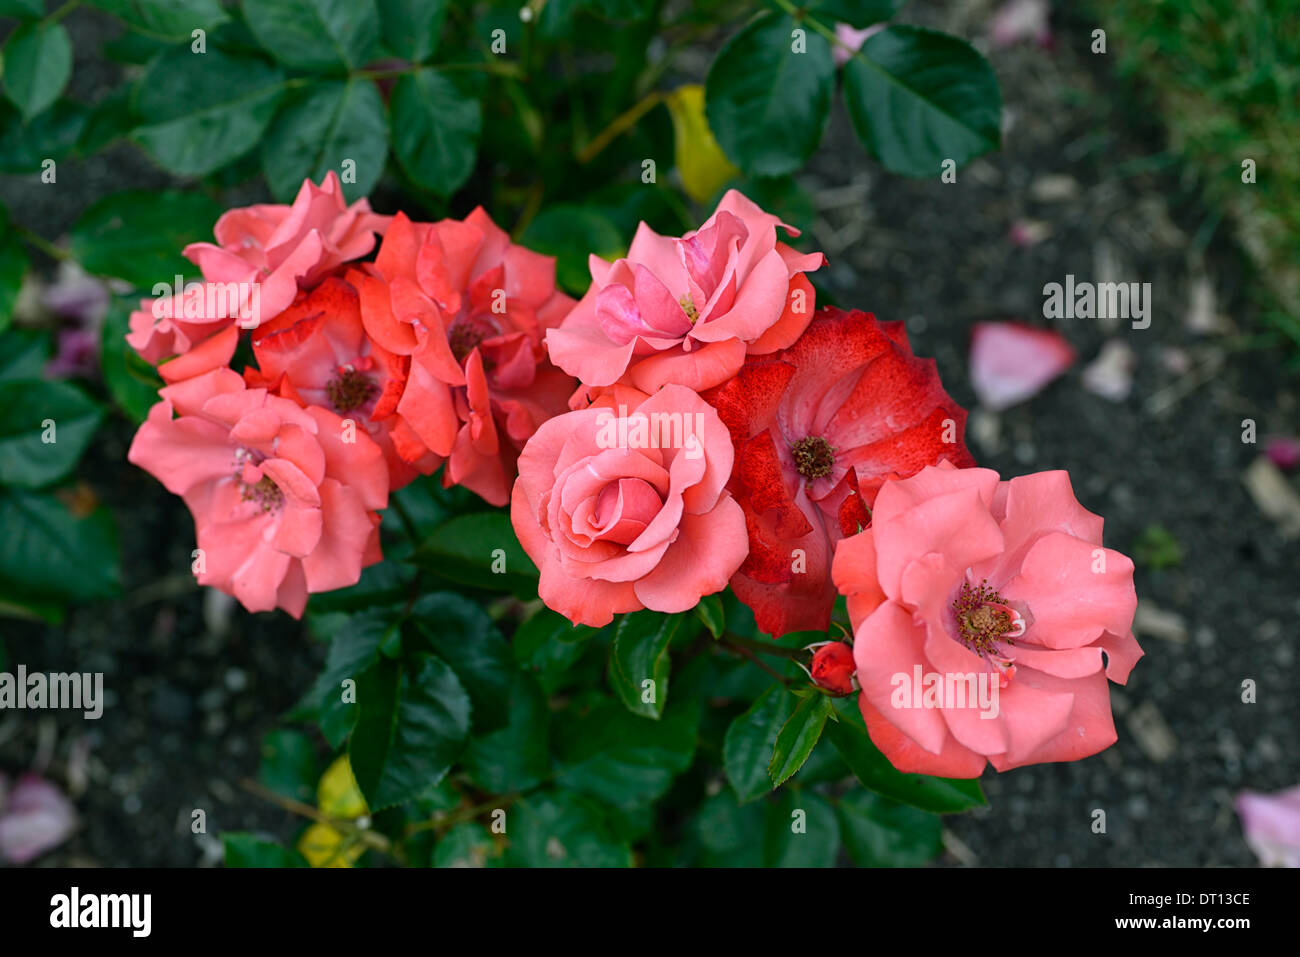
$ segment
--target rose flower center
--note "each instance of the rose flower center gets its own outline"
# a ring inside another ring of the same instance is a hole
[[[791,450],[798,473],[809,480],[826,477],[831,474],[835,459],[834,449],[825,438],[818,436],[808,436],[794,443]]]
[[[378,385],[369,377],[349,366],[342,369],[339,374],[326,385],[326,394],[334,409],[341,413],[353,411],[372,399],[380,390]]]
[[[964,582],[957,597],[952,603],[957,625],[957,638],[970,649],[986,657],[1001,658],[1002,644],[1014,644],[1014,639],[1024,634],[1026,624],[1024,618],[996,591],[987,585],[986,581],[977,586]]]
[[[248,448],[238,448],[235,454],[235,478],[239,488],[242,501],[252,501],[264,512],[277,512],[284,502],[284,494],[271,477],[263,474],[258,466],[266,458],[262,454]]]
[[[469,316],[461,316],[454,320],[448,330],[448,340],[450,348],[457,361],[463,363],[468,355],[486,339],[498,334],[498,330],[488,320]]]

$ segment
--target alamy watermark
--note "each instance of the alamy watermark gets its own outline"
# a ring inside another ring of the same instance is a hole
[[[995,719],[1000,713],[999,698],[1000,676],[990,671],[961,673],[924,672],[921,664],[916,664],[912,673],[898,672],[891,677],[891,706],[896,709],[954,709],[979,708],[981,719]]]
[[[687,459],[699,459],[703,454],[703,447],[698,436],[704,428],[704,412],[685,413],[673,412],[628,413],[625,405],[619,405],[617,416],[607,408],[598,414],[596,444],[603,449],[683,449]]]
[[[260,283],[251,281],[232,281],[228,282],[194,281],[185,284],[184,276],[177,274],[172,283],[160,282],[154,285],[152,293],[155,298],[150,309],[156,320],[169,319],[208,321],[223,318],[233,318],[241,329],[254,329],[261,322]]]
[[[25,665],[18,665],[16,673],[0,672],[0,709],[62,709],[83,710],[84,718],[92,720],[100,718],[103,712],[103,673],[28,673]]]
[[[1044,301],[1043,314],[1045,318],[1054,319],[1094,318],[1101,319],[1133,319],[1132,328],[1140,330],[1150,327],[1151,282],[1110,282],[1094,283],[1087,281],[1075,282],[1074,274],[1067,274],[1065,284],[1050,282],[1043,286]]]

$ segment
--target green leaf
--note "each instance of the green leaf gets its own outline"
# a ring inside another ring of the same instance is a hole
[[[554,739],[559,766],[556,779],[559,784],[590,795],[618,808],[633,808],[657,799],[665,793],[675,777],[689,767],[694,753],[700,710],[698,701],[681,702],[667,710],[662,720],[655,722],[632,715],[616,702],[606,700],[579,718],[568,714],[554,722]]]
[[[218,0],[89,0],[91,5],[119,18],[136,30],[157,38],[173,41],[191,41],[194,29],[208,30],[227,21],[228,17]]]
[[[242,6],[247,23],[260,44],[280,62],[297,69],[322,72],[356,69],[366,64],[375,52],[379,36],[379,18],[374,0],[243,0]]]
[[[509,591],[523,598],[536,597],[538,571],[517,540],[508,513],[493,511],[459,516],[439,526],[424,541],[413,557],[417,564],[450,581],[494,591]]]
[[[415,63],[421,63],[428,59],[437,48],[447,8],[447,0],[379,0],[379,12],[384,42],[398,56]]]
[[[560,685],[567,670],[581,658],[587,647],[588,641],[598,630],[587,626],[576,626],[560,615],[543,607],[519,627],[512,636],[511,645],[519,665],[536,676],[543,689],[548,693],[554,692]]]
[[[828,41],[810,28],[801,28],[806,51],[794,53],[792,33],[799,26],[790,16],[766,15],[757,18],[733,37],[722,50],[709,71],[706,84],[706,109],[708,124],[729,159],[748,174],[774,177],[795,171],[812,155],[821,139],[828,115],[834,84],[834,66]]]
[[[470,698],[448,664],[431,655],[420,655],[411,670],[405,672],[398,663],[384,659],[360,677],[357,692],[359,716],[349,741],[349,757],[355,777],[373,812],[416,798],[438,784],[462,751],[472,722]]]
[[[248,833],[240,832],[226,832],[221,836],[225,852],[225,866],[243,868],[274,868],[307,867],[306,862],[297,853],[282,846],[272,840]]]
[[[231,55],[215,50],[197,56],[186,48],[171,51],[155,60],[142,76],[137,87],[136,113],[149,121],[131,134],[167,171],[182,176],[204,176],[243,156],[260,142],[284,92],[283,74],[258,58]]]
[[[669,668],[668,648],[683,616],[669,615],[647,610],[622,616],[618,623],[611,649],[609,671],[611,685],[626,707],[635,714],[656,719],[661,716],[667,699]]]
[[[210,240],[215,222],[223,209],[203,193],[172,191],[130,190],[106,196],[93,204],[78,220],[69,233],[69,251],[89,273],[125,279],[138,289],[149,290],[158,282],[172,283],[176,275],[194,274],[195,266],[181,255],[181,250],[191,242]]]
[[[72,45],[62,24],[43,22],[37,23],[24,23],[11,33],[3,49],[3,79],[6,96],[20,109],[25,120],[42,112],[54,103],[67,85],[72,70]]]
[[[600,211],[576,205],[558,204],[544,210],[530,222],[521,241],[533,250],[556,257],[556,281],[559,286],[573,295],[582,296],[590,285],[589,256],[594,254],[611,261],[625,255],[626,246],[618,229],[610,219]]]
[[[101,332],[101,369],[106,387],[113,399],[131,421],[138,424],[144,421],[150,408],[159,400],[158,391],[164,384],[154,368],[129,347],[124,338],[129,329],[129,305],[120,300],[115,300],[107,313]]]
[[[817,693],[811,693],[802,698],[778,734],[768,769],[773,788],[778,787],[798,771],[811,753],[833,708],[830,697]]]
[[[934,813],[956,813],[987,804],[977,779],[951,779],[915,774],[907,774],[896,770],[870,740],[856,704],[846,698],[847,703],[837,706],[841,721],[831,723],[827,730],[828,737],[860,782],[872,791],[899,802]]]
[[[317,784],[321,771],[312,739],[304,733],[291,730],[272,730],[262,737],[258,780],[273,792],[310,804],[315,798]]]
[[[452,828],[438,841],[433,854],[433,866],[441,868],[466,868],[501,867],[501,851],[486,828],[475,822],[466,822]]]
[[[703,853],[698,865],[708,867],[761,867],[763,863],[763,843],[760,838],[765,828],[765,807],[760,804],[739,804],[731,791],[724,789],[703,801],[692,824],[692,838],[700,844]]]
[[[47,334],[27,329],[11,329],[0,335],[0,382],[40,378],[50,356],[50,341]]]
[[[119,579],[116,527],[109,509],[100,508],[85,516],[75,515],[63,501],[53,495],[27,492],[19,489],[0,487],[0,527],[7,531],[0,539],[0,600],[24,607],[38,607],[43,617],[59,619],[63,611],[55,606],[51,615],[50,603],[89,601],[112,596],[117,591]]]
[[[8,17],[20,19],[38,19],[44,16],[43,0],[0,0],[0,17]]]
[[[333,748],[339,748],[356,723],[358,707],[356,694],[363,675],[378,663],[381,648],[399,628],[400,621],[394,612],[385,608],[373,608],[354,615],[340,613],[312,616],[311,630],[320,637],[328,637],[330,644],[325,666],[306,699],[314,705],[322,734]],[[349,680],[355,683],[345,687],[344,682]]]
[[[473,739],[462,760],[463,767],[478,788],[493,795],[524,791],[542,782],[551,769],[548,748],[550,714],[547,699],[535,678],[528,674],[517,672],[507,697],[509,708],[509,724],[499,731]]]
[[[1001,98],[996,76],[986,60],[966,42],[952,36],[912,26],[891,26],[867,39],[859,56],[854,57],[844,69],[844,89],[849,112],[859,138],[890,172],[916,177],[939,176],[947,159],[959,165],[1000,146]]]
[[[744,803],[768,793],[771,787],[768,769],[780,732],[793,713],[798,700],[779,685],[774,685],[755,700],[748,710],[732,721],[724,737],[723,764],[726,775],[740,801]]]
[[[715,639],[719,639],[726,629],[725,610],[722,599],[721,593],[703,597],[695,609],[696,615]]]
[[[455,594],[441,592],[423,595],[413,606],[411,612],[417,627],[434,653],[451,666],[471,698],[475,730],[481,733],[495,731],[509,721],[509,695],[517,669],[511,650],[481,607]]]
[[[24,175],[42,173],[47,169],[47,161],[58,161],[75,147],[86,124],[88,113],[86,108],[63,98],[28,122],[23,122],[19,114],[6,103],[0,102],[0,173]]]
[[[450,196],[463,184],[473,170],[482,123],[481,108],[477,100],[462,93],[452,81],[433,70],[423,70],[399,78],[394,86],[390,100],[393,151],[403,169],[418,185],[444,197]]]
[[[7,212],[0,206],[0,330],[7,328],[11,321],[13,312],[24,278],[29,267],[29,258],[22,240],[10,227]]]
[[[615,836],[598,804],[576,794],[560,792],[534,794],[516,804],[510,813],[508,862],[515,866],[534,867],[574,867],[603,868],[632,866],[631,848]]]
[[[56,481],[73,468],[93,436],[102,416],[102,409],[79,388],[64,382],[31,379],[0,382],[0,483],[30,487],[38,487]]]
[[[768,867],[813,868],[829,868],[836,863],[840,842],[839,825],[834,808],[825,800],[810,790],[793,788],[785,791],[768,805],[763,846],[764,865]]]
[[[904,0],[814,0],[805,7],[809,12],[827,25],[837,22],[843,22],[858,28],[864,28],[890,19],[903,4]]]
[[[273,121],[262,147],[262,166],[274,197],[282,202],[291,202],[306,178],[319,183],[329,171],[340,172],[347,161],[354,163],[355,181],[344,184],[345,194],[350,201],[368,195],[382,174],[387,154],[388,132],[383,102],[375,85],[367,80],[350,79],[346,81],[327,81],[311,86],[286,104]]]
[[[938,855],[942,849],[942,829],[940,819],[934,815],[875,795],[866,791],[854,791],[842,796],[837,806],[844,842],[855,864],[862,867],[915,867],[923,865]]]

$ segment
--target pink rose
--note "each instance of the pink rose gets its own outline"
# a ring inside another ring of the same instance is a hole
[[[365,198],[347,206],[336,174],[331,171],[319,187],[305,180],[292,205],[265,204],[233,209],[222,215],[213,229],[218,243],[192,243],[183,252],[199,268],[207,282],[158,301],[145,300],[130,319],[131,331],[126,340],[148,361],[155,362],[169,355],[184,353],[208,335],[222,330],[239,316],[250,325],[271,319],[292,304],[300,289],[310,289],[342,265],[367,255],[374,247],[376,233],[383,234],[391,217],[374,214]],[[214,284],[257,285],[256,299],[211,294]]]
[[[512,243],[480,207],[462,221],[448,219],[432,224],[415,223],[397,214],[372,265],[349,272],[348,279],[360,292],[361,315],[368,337],[381,348],[401,358],[406,379],[399,389],[391,433],[399,453],[406,461],[445,460],[444,485],[463,484],[495,506],[507,503],[519,451],[541,423],[563,411],[576,382],[549,363],[542,337],[574,304],[554,287],[554,260]]]
[[[626,257],[611,264],[593,255],[589,260],[593,281],[586,295],[558,328],[547,333],[547,345],[554,363],[589,387],[603,387],[622,381],[650,394],[669,381],[701,391],[735,376],[747,353],[765,354],[790,346],[813,319],[814,293],[803,273],[819,268],[826,261],[821,253],[802,255],[777,239],[778,225],[795,236],[799,233],[733,189],[726,193],[714,214],[698,229],[679,238],[661,236],[642,222]]]
[[[319,407],[305,408],[260,388],[249,389],[238,374],[224,366],[168,386],[133,440],[127,459],[153,474],[172,492],[183,497],[195,520],[199,553],[193,566],[198,581],[236,596],[251,612],[281,607],[295,617],[301,616],[309,592],[329,591],[356,583],[363,567],[380,560],[377,511],[387,505],[388,475],[381,449],[361,428],[348,428],[340,416]]]
[[[734,460],[730,437],[714,410],[688,388],[672,385],[632,406],[611,407],[614,401],[561,415],[543,424],[524,447],[511,502],[511,518],[522,545],[540,570],[539,595],[546,605],[578,624],[604,626],[616,614],[648,609],[670,613],[689,611],[705,596],[722,590],[745,557],[748,545],[743,512],[724,489]],[[634,398],[624,389],[618,400]]]
[[[1028,764],[1082,759],[1115,742],[1107,678],[1123,684],[1142,652],[1130,631],[1136,604],[1131,560],[1101,545],[1102,519],[1079,506],[1065,472],[1043,472],[1004,481],[987,468],[956,469],[946,463],[884,485],[875,500],[871,528],[839,542],[833,565],[834,582],[845,596],[855,631],[854,654],[860,688],[859,704],[872,740],[900,771],[955,777],[977,777],[989,761],[1000,771]]]

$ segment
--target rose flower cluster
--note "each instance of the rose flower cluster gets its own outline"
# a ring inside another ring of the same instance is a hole
[[[1101,519],[1080,507],[1062,471],[1003,480],[976,464],[963,440],[966,414],[944,391],[933,361],[914,356],[902,324],[816,304],[810,277],[826,260],[786,244],[797,232],[732,190],[698,229],[674,238],[641,225],[625,257],[611,263],[592,255],[590,288],[577,303],[556,290],[553,260],[512,243],[483,210],[431,224],[373,214],[365,200],[347,206],[332,174],[321,187],[305,182],[294,204],[231,210],[216,223],[216,242],[186,248],[204,280],[142,304],[132,318],[129,344],[158,367],[165,385],[129,456],[184,499],[197,524],[197,580],[233,594],[249,609],[302,613],[308,594],[350,585],[380,555],[377,528],[390,491],[441,467],[444,486],[461,485],[509,512],[519,541],[538,568],[541,601],[576,624],[603,626],[623,612],[685,612],[728,586],[768,635],[827,630],[838,596],[846,598],[853,642],[820,642],[810,674],[830,694],[856,694],[871,739],[900,770],[955,777],[1092,755],[1115,741],[1106,682],[1124,682],[1141,653],[1131,631],[1136,599],[1129,559],[1101,546]],[[244,334],[252,361],[237,373],[229,366]]]

